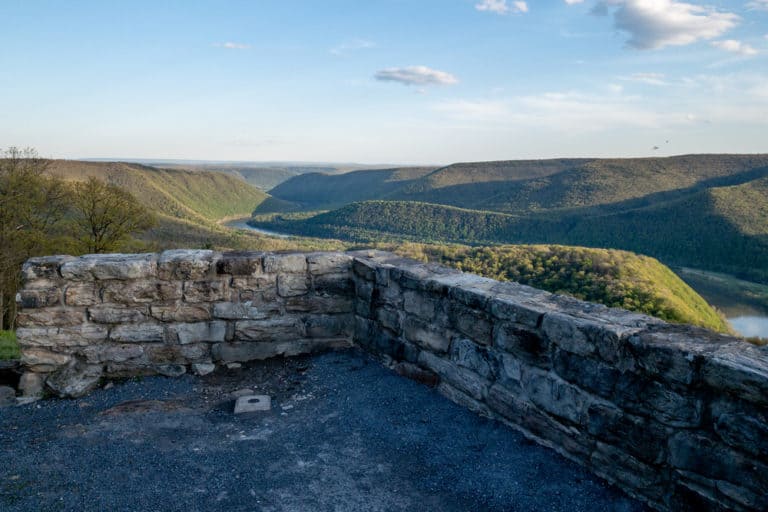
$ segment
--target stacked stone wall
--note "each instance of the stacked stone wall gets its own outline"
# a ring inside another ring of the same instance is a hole
[[[355,342],[384,358],[399,373],[437,386],[438,392],[480,414],[498,419],[587,468],[661,510],[768,510],[768,350],[691,326],[673,326],[649,317],[559,296],[514,283],[504,283],[439,267],[403,260],[384,253],[355,259]]]
[[[23,267],[24,286],[20,293],[17,337],[22,348],[23,362],[32,374],[25,381],[44,380],[51,390],[66,397],[87,393],[101,378],[150,374],[177,376],[189,371],[201,374],[213,371],[214,365],[293,355],[351,345],[352,307],[351,256],[338,253],[292,254],[222,253],[203,251],[169,251],[159,254],[85,256],[78,258],[59,256],[30,259]]]
[[[23,379],[31,390],[36,379],[58,394],[72,396],[84,393],[104,376],[129,376],[148,373],[175,375],[188,371],[206,373],[223,364],[351,346],[352,340],[404,375],[434,386],[446,397],[483,415],[500,420],[662,510],[768,510],[768,349],[690,326],[674,326],[646,316],[563,297],[513,283],[504,283],[379,252],[290,254],[226,253],[207,251],[169,251],[162,254],[35,258],[25,265],[17,335],[28,371]]]

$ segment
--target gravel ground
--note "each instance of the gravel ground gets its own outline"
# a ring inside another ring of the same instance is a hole
[[[344,352],[251,364],[237,370],[219,370],[210,376],[173,379],[157,377],[125,381],[77,400],[46,400],[30,405],[0,409],[0,448],[4,457],[0,471],[0,511],[303,511],[620,511],[640,511],[646,508],[557,454],[536,445],[501,424],[477,416],[441,397],[432,389],[397,376],[357,350]],[[233,416],[234,392],[246,388],[272,396],[272,411]]]

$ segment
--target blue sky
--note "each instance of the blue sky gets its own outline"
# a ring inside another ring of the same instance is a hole
[[[768,152],[768,0],[527,0],[393,0],[91,1],[1,0],[0,7],[0,146],[34,146],[42,155],[61,158],[103,157],[422,163],[569,156],[644,156],[707,152]]]

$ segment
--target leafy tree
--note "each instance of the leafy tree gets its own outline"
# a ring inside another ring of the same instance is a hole
[[[72,193],[71,207],[73,211],[72,219],[73,235],[76,251],[88,253],[102,253],[116,250],[135,233],[149,229],[156,223],[151,213],[128,192],[116,186],[102,182],[91,176],[87,181],[75,184]]]
[[[39,157],[33,149],[23,149],[12,147],[0,154],[0,327],[12,327],[15,315],[15,294],[18,286],[20,265],[29,257],[47,253],[59,242],[55,230],[62,218],[66,205],[66,190],[61,181],[46,174],[49,161]]]

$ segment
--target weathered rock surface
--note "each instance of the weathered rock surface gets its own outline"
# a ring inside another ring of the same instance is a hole
[[[49,377],[46,381],[46,385],[56,394],[63,397],[73,398],[82,396],[93,389],[96,388],[103,374],[101,365],[93,365],[77,360],[72,360],[65,366],[60,368]]]

